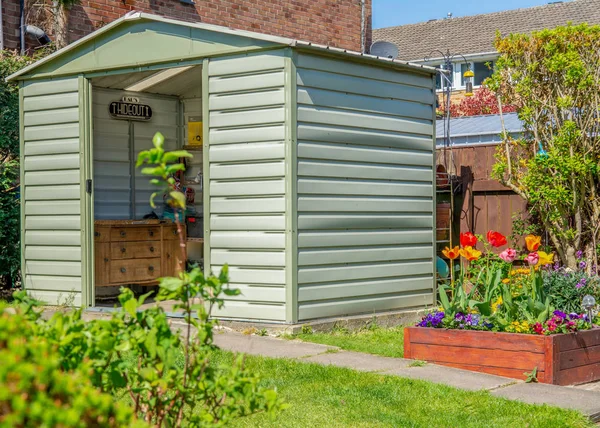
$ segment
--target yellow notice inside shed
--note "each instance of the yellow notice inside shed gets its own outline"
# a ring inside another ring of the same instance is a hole
[[[199,121],[194,118],[190,118],[187,124],[188,145],[195,146],[202,146],[203,142],[203,122]]]

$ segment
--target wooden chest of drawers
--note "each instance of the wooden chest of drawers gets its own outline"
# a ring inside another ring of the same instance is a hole
[[[132,284],[153,285],[157,284],[157,279],[166,276],[175,276],[179,270],[179,261],[181,257],[180,245],[175,223],[161,223],[157,220],[139,221],[126,221],[100,220],[95,222],[95,286],[118,286]]]

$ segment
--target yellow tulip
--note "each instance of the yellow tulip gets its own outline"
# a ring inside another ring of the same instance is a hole
[[[538,251],[539,260],[537,264],[537,266],[544,266],[553,263],[554,255],[553,253],[548,254],[542,251]]]
[[[473,261],[478,259],[482,256],[482,252],[477,250],[470,246],[467,246],[460,250],[460,254],[461,256],[469,261]]]

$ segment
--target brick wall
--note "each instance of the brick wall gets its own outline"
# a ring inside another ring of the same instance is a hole
[[[201,22],[268,34],[288,37],[357,51],[361,51],[361,0],[196,0],[194,5],[183,4],[178,0],[81,0],[79,4],[73,7],[70,14],[69,29],[70,43],[80,38],[133,10],[146,12],[188,22]],[[5,48],[14,49],[19,48],[19,0],[3,0],[3,16]],[[365,0],[366,47],[370,46],[371,38],[371,26],[372,0]],[[50,34],[52,28],[43,28]],[[34,46],[36,41],[27,41]],[[27,22],[38,26],[38,22]]]

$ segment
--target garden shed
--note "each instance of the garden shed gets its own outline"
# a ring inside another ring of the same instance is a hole
[[[167,150],[185,147],[195,155],[181,181],[190,202],[187,225],[188,257],[215,272],[228,263],[232,286],[241,289],[242,295],[231,298],[217,314],[220,318],[295,323],[313,319],[423,307],[435,303],[434,187],[435,145],[435,70],[429,67],[365,55],[294,40],[197,23],[186,23],[134,12],[9,77],[20,84],[21,128],[22,268],[24,287],[34,296],[53,305],[66,298],[83,307],[95,307],[103,290],[123,284],[149,285],[173,270],[173,229],[166,209],[152,210],[148,201],[152,188],[135,167],[138,151],[149,148],[156,130],[165,136]]]

